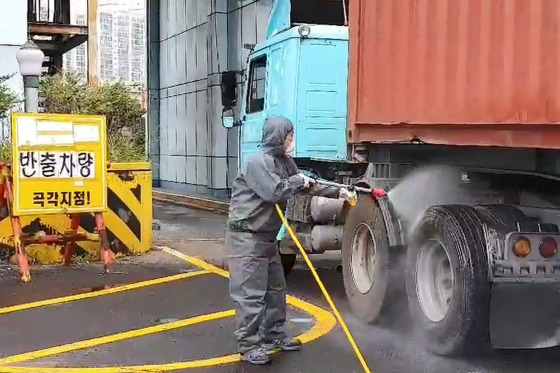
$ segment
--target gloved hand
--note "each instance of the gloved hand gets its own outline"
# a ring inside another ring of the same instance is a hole
[[[302,173],[299,173],[298,176],[299,176],[303,179],[304,183],[304,188],[306,189],[310,187],[311,185],[315,184],[315,180],[309,177]]]
[[[339,192],[339,196],[340,198],[344,198],[351,206],[355,206],[357,203],[357,194],[355,191],[351,191],[345,188],[341,188]]]

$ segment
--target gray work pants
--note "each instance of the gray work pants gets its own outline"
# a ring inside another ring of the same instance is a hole
[[[238,351],[242,353],[257,347],[262,343],[285,337],[284,326],[286,319],[286,282],[279,254],[276,249],[272,256],[240,256],[230,257],[228,261],[230,276],[229,288],[230,294],[236,305],[235,330],[234,334],[237,340]]]

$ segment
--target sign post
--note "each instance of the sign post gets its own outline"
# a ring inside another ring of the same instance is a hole
[[[67,214],[72,218],[68,234],[61,236],[44,236],[40,238],[41,242],[65,242],[65,264],[69,264],[74,250],[74,241],[92,239],[77,232],[82,214],[94,214],[101,247],[100,255],[104,262],[106,272],[111,261],[108,239],[102,215],[107,209],[107,164],[106,119],[102,116],[24,113],[12,114],[12,129],[11,136],[12,152],[11,181],[6,183],[7,196],[14,234],[14,242],[19,258],[23,281],[30,280],[25,244],[37,242],[37,238],[26,237],[21,231],[18,217],[26,215]]]

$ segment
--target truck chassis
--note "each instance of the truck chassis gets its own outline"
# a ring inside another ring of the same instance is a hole
[[[553,204],[542,206],[522,204],[523,194],[533,196],[532,191],[516,189],[516,185],[526,185],[531,178],[541,180],[545,175],[527,172],[505,172],[501,169],[490,170],[462,167],[461,187],[470,191],[468,200],[428,205],[414,222],[399,214],[390,198],[361,195],[357,206],[351,209],[342,201],[310,196],[298,196],[289,201],[286,217],[310,254],[319,254],[329,250],[341,250],[345,291],[354,313],[367,323],[382,323],[385,317],[395,312],[402,312],[405,303],[414,323],[415,330],[431,352],[441,355],[455,355],[473,352],[490,345],[499,349],[542,348],[557,346],[560,340],[560,256],[558,252],[560,210]],[[385,165],[377,163],[357,163],[350,167],[347,162],[338,169],[331,163],[300,161],[300,167],[317,177],[368,187],[384,187],[390,189],[398,184],[402,178],[376,174]],[[286,259],[294,257],[295,245],[287,236],[281,244],[281,251]],[[417,198],[423,198],[422,188],[434,187],[439,180],[432,180],[431,185],[418,185]],[[500,186],[488,186],[485,180],[499,180]],[[557,183],[552,176],[547,182]],[[533,183],[534,190],[539,190],[538,184]],[[505,179],[518,180],[508,184]],[[418,169],[417,164],[407,169]]]

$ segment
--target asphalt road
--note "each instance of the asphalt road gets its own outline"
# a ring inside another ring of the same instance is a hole
[[[336,267],[340,262],[337,256],[330,255],[326,259],[319,256],[312,257],[321,278],[355,338],[371,369],[377,373],[560,373],[560,349],[513,351],[490,350],[486,355],[467,359],[453,359],[434,356],[423,349],[421,340],[414,339],[411,323],[405,308],[401,313],[396,312],[390,320],[385,320],[383,327],[368,325],[355,318],[350,309],[344,291],[341,273],[336,271]],[[307,345],[300,355],[290,355],[277,358],[275,371],[296,372],[362,372],[360,366],[342,330],[338,326],[334,331],[320,340]],[[213,238],[222,236],[225,216],[173,206],[157,205],[155,211],[155,215],[163,231],[178,224],[182,219],[177,217],[184,216],[190,231],[202,226],[205,234],[196,236]],[[328,305],[310,272],[301,261],[288,278],[289,292],[297,297],[328,309]],[[225,367],[213,369],[212,372],[262,372],[262,368],[243,370],[237,367]],[[179,248],[183,244],[180,235],[175,240],[174,245]],[[213,253],[208,253],[211,259],[217,256]]]
[[[34,282],[20,285],[16,271],[6,266],[0,267],[0,372],[81,372],[95,372],[100,370],[58,370],[64,367],[106,367],[105,373],[117,372],[114,366],[155,365],[214,358],[232,354],[235,349],[233,335],[234,323],[231,314],[216,318],[211,314],[230,311],[234,306],[227,294],[227,280],[218,273],[199,272],[208,268],[194,265],[180,258],[180,253],[203,257],[219,265],[225,216],[171,206],[155,205],[155,229],[157,243],[174,248],[179,257],[170,255],[171,251],[154,251],[147,255],[122,261],[114,268],[121,273],[99,276],[99,266],[79,266],[74,268],[48,267],[34,270]],[[353,317],[345,297],[340,273],[336,272],[337,256],[313,258],[320,275],[347,323],[373,372],[384,373],[560,373],[560,350],[503,352],[490,350],[486,355],[471,359],[447,359],[434,356],[424,351],[421,341],[414,339],[406,311],[394,312],[382,327],[367,325]],[[339,324],[326,334],[304,345],[303,351],[276,355],[272,366],[257,367],[237,362],[202,368],[184,369],[176,365],[177,372],[242,373],[278,372],[285,373],[363,372]],[[302,300],[328,310],[327,304],[310,272],[300,263],[288,279],[290,294]],[[293,334],[308,333],[315,323],[308,313],[292,307],[289,312],[288,331]],[[65,296],[86,298],[61,300],[46,304],[28,303]],[[146,285],[131,289],[122,286],[141,282]],[[170,277],[174,277],[159,284],[145,282]],[[20,354],[10,366],[4,359]],[[188,319],[203,317],[191,326]],[[29,304],[18,310],[12,307],[23,303]],[[127,369],[122,372],[143,371],[138,369]],[[322,313],[316,312],[313,317],[320,319]],[[15,370],[4,366],[24,367]],[[149,371],[157,372],[157,367]]]

